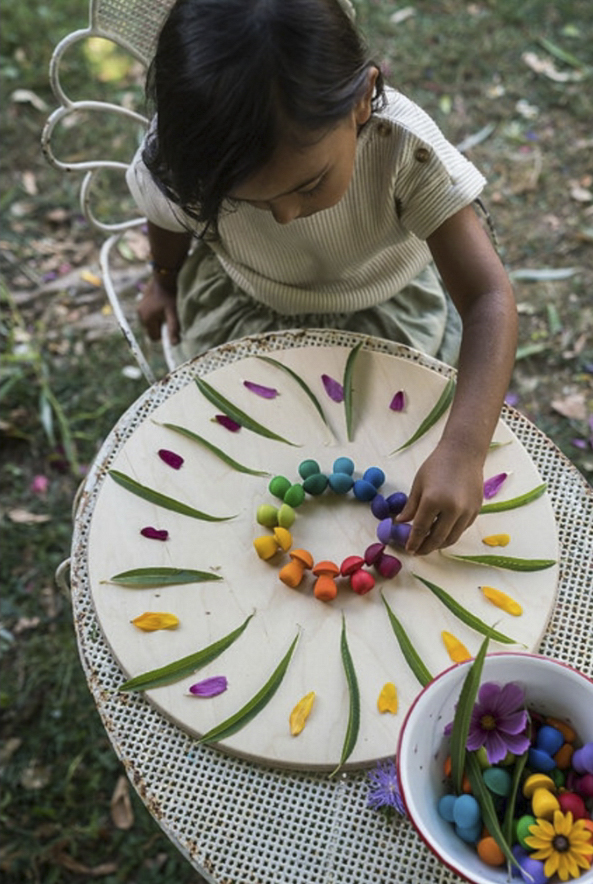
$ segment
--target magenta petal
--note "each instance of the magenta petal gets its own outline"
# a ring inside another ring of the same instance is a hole
[[[508,476],[508,473],[504,472],[491,477],[484,482],[483,494],[485,499],[489,499],[495,496],[499,491]]]
[[[183,465],[184,461],[183,457],[176,453],[172,451],[165,449],[160,449],[158,452],[159,457],[169,466],[177,470]]]
[[[267,399],[272,399],[279,395],[278,390],[249,381],[244,381],[243,383],[246,388],[257,395]]]
[[[241,425],[226,415],[218,414],[214,416],[214,420],[231,432],[236,432],[241,429]]]
[[[216,696],[227,690],[228,684],[226,676],[215,676],[203,680],[189,687],[190,693],[198,697],[202,697],[206,698]]]
[[[166,541],[169,536],[168,531],[163,529],[158,529],[149,526],[144,528],[140,530],[141,535],[147,538],[162,541]]]
[[[399,390],[401,391],[396,392],[390,404],[390,409],[396,412],[400,412],[404,409],[405,403],[405,395],[403,390]]]
[[[342,384],[324,373],[321,377],[323,384],[328,395],[332,400],[339,403],[344,400],[344,390]]]

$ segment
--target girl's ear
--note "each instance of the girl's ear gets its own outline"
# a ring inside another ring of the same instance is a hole
[[[372,66],[368,68],[367,79],[367,86],[364,95],[357,103],[354,110],[357,125],[364,125],[370,118],[372,111],[372,101],[379,72],[376,67]]]

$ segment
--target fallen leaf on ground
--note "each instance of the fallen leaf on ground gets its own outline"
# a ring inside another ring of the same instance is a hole
[[[128,830],[134,825],[134,815],[129,792],[129,783],[126,777],[122,775],[118,778],[110,803],[110,811],[113,824],[120,830]]]
[[[51,516],[44,514],[36,514],[19,508],[8,510],[8,516],[11,521],[20,524],[35,524],[44,523],[50,521]]]
[[[581,420],[585,420],[587,416],[587,411],[585,397],[583,393],[575,393],[569,395],[562,399],[553,400],[551,404],[553,410],[565,417],[570,419]]]

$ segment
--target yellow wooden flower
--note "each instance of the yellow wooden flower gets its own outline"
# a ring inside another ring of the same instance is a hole
[[[535,824],[529,827],[531,835],[525,838],[525,843],[537,852],[531,854],[531,858],[545,861],[544,873],[547,878],[557,873],[561,881],[579,877],[582,871],[590,869],[593,852],[593,844],[589,843],[590,832],[585,826],[583,820],[573,821],[572,812],[563,813],[558,809],[554,814],[553,823],[539,818]]]
[[[446,631],[442,631],[441,635],[447,651],[452,661],[456,663],[460,663],[473,658],[463,643],[452,634]]]
[[[290,715],[289,721],[291,734],[294,736],[300,734],[304,727],[307,719],[312,709],[316,694],[312,691],[305,695],[294,707]]]

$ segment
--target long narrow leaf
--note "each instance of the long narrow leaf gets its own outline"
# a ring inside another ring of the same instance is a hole
[[[359,352],[362,347],[363,342],[361,341],[350,351],[346,364],[343,379],[344,401],[347,435],[348,441],[352,441],[353,419],[353,376],[355,363]]]
[[[164,508],[196,519],[214,522],[225,521],[235,518],[235,515],[219,517],[204,513],[152,489],[143,485],[125,474],[115,470],[109,470],[109,474],[116,482],[127,490],[139,497]]]
[[[419,580],[462,622],[489,638],[504,644],[517,644],[515,640],[503,634],[492,628],[461,605],[443,589],[435,584],[423,578],[417,574],[412,575]]]
[[[251,700],[233,715],[209,731],[199,739],[199,743],[209,743],[221,741],[241,729],[259,713],[269,702],[278,689],[286,672],[299,637],[298,632],[287,652],[269,679]]]
[[[492,797],[484,782],[481,769],[477,758],[474,753],[470,751],[467,758],[467,771],[473,793],[480,805],[484,824],[490,834],[494,839],[509,863],[519,868],[519,864],[515,858],[504,836],[499,823]]]
[[[392,628],[404,657],[410,668],[417,679],[423,687],[432,681],[433,677],[416,651],[403,627],[389,606],[382,593],[380,594],[388,614]]]
[[[319,401],[305,381],[295,372],[290,368],[279,361],[267,356],[261,356],[256,357],[284,371],[298,384],[308,397],[312,403],[325,425],[331,430],[330,426]]]
[[[529,754],[527,749],[516,761],[513,768],[513,776],[510,793],[507,800],[502,826],[502,833],[507,843],[511,843],[516,801],[519,786],[524,768]]]
[[[546,559],[529,559],[496,555],[462,555],[441,551],[441,554],[447,558],[457,561],[520,572],[532,572],[546,569],[551,567],[556,564],[556,560]]]
[[[141,691],[175,682],[205,666],[221,654],[236,641],[246,628],[254,614],[250,614],[238,628],[207,647],[193,654],[184,657],[164,666],[141,674],[127,681],[119,687],[118,691]]]
[[[537,499],[543,495],[547,488],[547,483],[543,483],[522,495],[508,500],[499,501],[483,505],[480,510],[480,515],[510,510],[523,506]]]
[[[345,734],[341,756],[339,763],[330,776],[334,776],[344,764],[354,749],[358,736],[360,724],[360,692],[353,662],[347,642],[345,618],[342,613],[342,625],[340,646],[342,660],[348,688],[349,702],[349,710],[347,726]]]
[[[454,395],[456,385],[454,379],[449,379],[442,393],[434,407],[420,425],[414,434],[402,445],[392,451],[390,455],[394,454],[408,448],[426,433],[439,419],[443,415],[450,405]]]
[[[216,407],[222,411],[225,415],[241,425],[242,427],[267,438],[287,444],[296,447],[300,447],[295,443],[291,442],[265,427],[256,421],[224,397],[203,379],[196,377],[195,381],[201,393]]]
[[[164,422],[163,426],[188,438],[204,446],[217,457],[234,469],[240,472],[256,476],[267,476],[271,474],[267,471],[252,469],[236,461],[220,449],[201,436],[182,426]]]
[[[457,795],[462,794],[463,775],[466,762],[466,745],[470,727],[471,717],[480,682],[483,665],[487,650],[489,640],[486,636],[475,659],[469,668],[463,683],[454,716],[450,742],[451,774],[454,789]]]
[[[104,583],[110,582],[137,589],[175,585],[188,584],[198,582],[215,581],[223,579],[220,575],[198,570],[162,567],[142,568],[122,572],[111,577],[109,581],[100,581]]]

